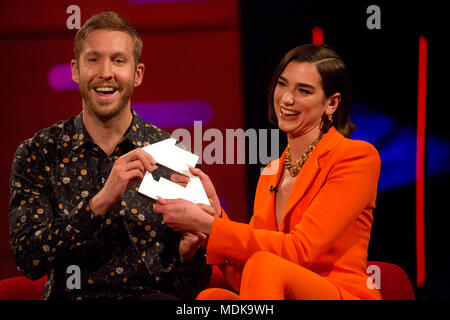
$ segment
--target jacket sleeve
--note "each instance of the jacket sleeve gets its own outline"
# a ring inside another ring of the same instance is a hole
[[[243,268],[243,264],[237,263],[233,260],[224,259],[223,263],[217,264],[228,283],[234,290],[239,291],[242,270]],[[222,207],[222,213],[221,218],[227,221],[231,221],[226,213]],[[207,260],[209,264],[209,255],[207,255]],[[249,224],[252,225],[252,219]],[[214,253],[210,255],[214,257]]]
[[[204,248],[200,248],[197,252],[193,260],[188,262],[179,262],[179,254],[178,254],[174,264],[174,278],[175,294],[182,299],[193,299],[197,296],[199,292],[205,289],[209,282],[211,277],[212,269],[210,265],[206,264],[206,254]]]
[[[207,249],[209,263],[220,264],[227,259],[232,259],[244,263],[253,254],[261,250],[268,251],[295,263],[307,267],[315,262],[318,257],[325,253],[356,219],[367,206],[375,198],[380,168],[380,160],[376,149],[368,143],[361,143],[351,149],[343,150],[333,156],[337,159],[328,174],[326,181],[304,213],[299,223],[287,234],[280,232],[259,229],[255,229],[250,225],[217,218],[215,220],[211,231]]]
[[[81,245],[81,238],[101,223],[101,217],[95,217],[89,207],[89,198],[84,199],[71,211],[61,218],[55,218],[50,195],[50,187],[45,174],[46,163],[42,154],[32,148],[32,144],[37,142],[30,139],[21,144],[15,154],[12,167],[10,182],[10,193],[9,214],[10,242],[17,267],[26,276],[31,279],[37,279],[45,275],[52,267],[56,256],[62,251],[72,246]]]

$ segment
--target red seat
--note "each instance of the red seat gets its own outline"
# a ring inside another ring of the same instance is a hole
[[[24,276],[17,276],[0,280],[0,300],[40,300],[42,296],[43,290],[44,285],[48,277],[46,276],[34,281],[29,279]]]
[[[384,262],[368,261],[367,265],[370,274],[380,283],[374,282],[381,287],[380,289],[381,293],[384,300],[414,300],[415,296],[413,287],[409,278],[403,269],[394,264]],[[47,276],[37,280],[33,281],[23,276],[14,277],[0,280],[0,300],[37,300],[41,299],[43,289]],[[230,289],[219,268],[214,265],[210,283],[207,287],[225,288]],[[374,274],[379,271],[379,277],[378,280]]]
[[[369,271],[370,266],[378,266],[380,271],[380,290],[383,300],[415,300],[415,296],[414,289],[410,280],[408,276],[402,268],[395,264],[384,262],[372,261],[367,261],[367,266]]]

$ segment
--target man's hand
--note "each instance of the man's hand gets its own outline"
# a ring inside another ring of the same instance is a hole
[[[124,193],[131,188],[131,186],[143,179],[146,171],[153,172],[153,167],[156,163],[152,156],[140,148],[137,148],[123,155],[118,159],[116,160],[108,178],[104,186],[97,195],[96,195],[91,199],[89,204],[95,215],[104,215],[114,203],[120,200]]]
[[[203,244],[207,237],[204,233],[195,233],[187,232],[182,234],[182,236],[179,247],[180,259],[181,262],[186,262],[190,261],[194,258],[197,251]]]

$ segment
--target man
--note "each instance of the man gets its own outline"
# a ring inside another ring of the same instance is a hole
[[[170,230],[158,214],[153,213],[153,201],[137,193],[138,185],[147,170],[156,178],[163,176],[181,184],[186,183],[185,178],[156,167],[154,159],[139,147],[170,138],[169,134],[142,120],[131,108],[130,101],[134,88],[141,84],[145,68],[139,61],[142,49],[142,40],[126,19],[113,12],[104,12],[90,18],[76,35],[74,47],[75,59],[71,61],[73,80],[78,83],[82,99],[82,114],[37,132],[33,138],[24,141],[19,147],[14,158],[11,175],[10,224],[10,241],[18,269],[32,280],[48,274],[48,278],[43,295],[43,299],[84,299],[93,298],[136,299],[193,298],[208,282],[211,270],[206,264],[201,235],[181,235]],[[70,284],[68,266],[77,266],[81,272],[79,285]]]

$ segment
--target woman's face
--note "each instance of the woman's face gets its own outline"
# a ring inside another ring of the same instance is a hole
[[[278,79],[274,92],[273,100],[274,108],[278,121],[278,126],[282,131],[287,133],[289,137],[295,137],[310,133],[314,133],[317,129],[317,135],[319,135],[322,118],[327,109],[329,101],[325,98],[325,94],[322,87],[322,80],[314,63],[291,61],[286,67]]]

